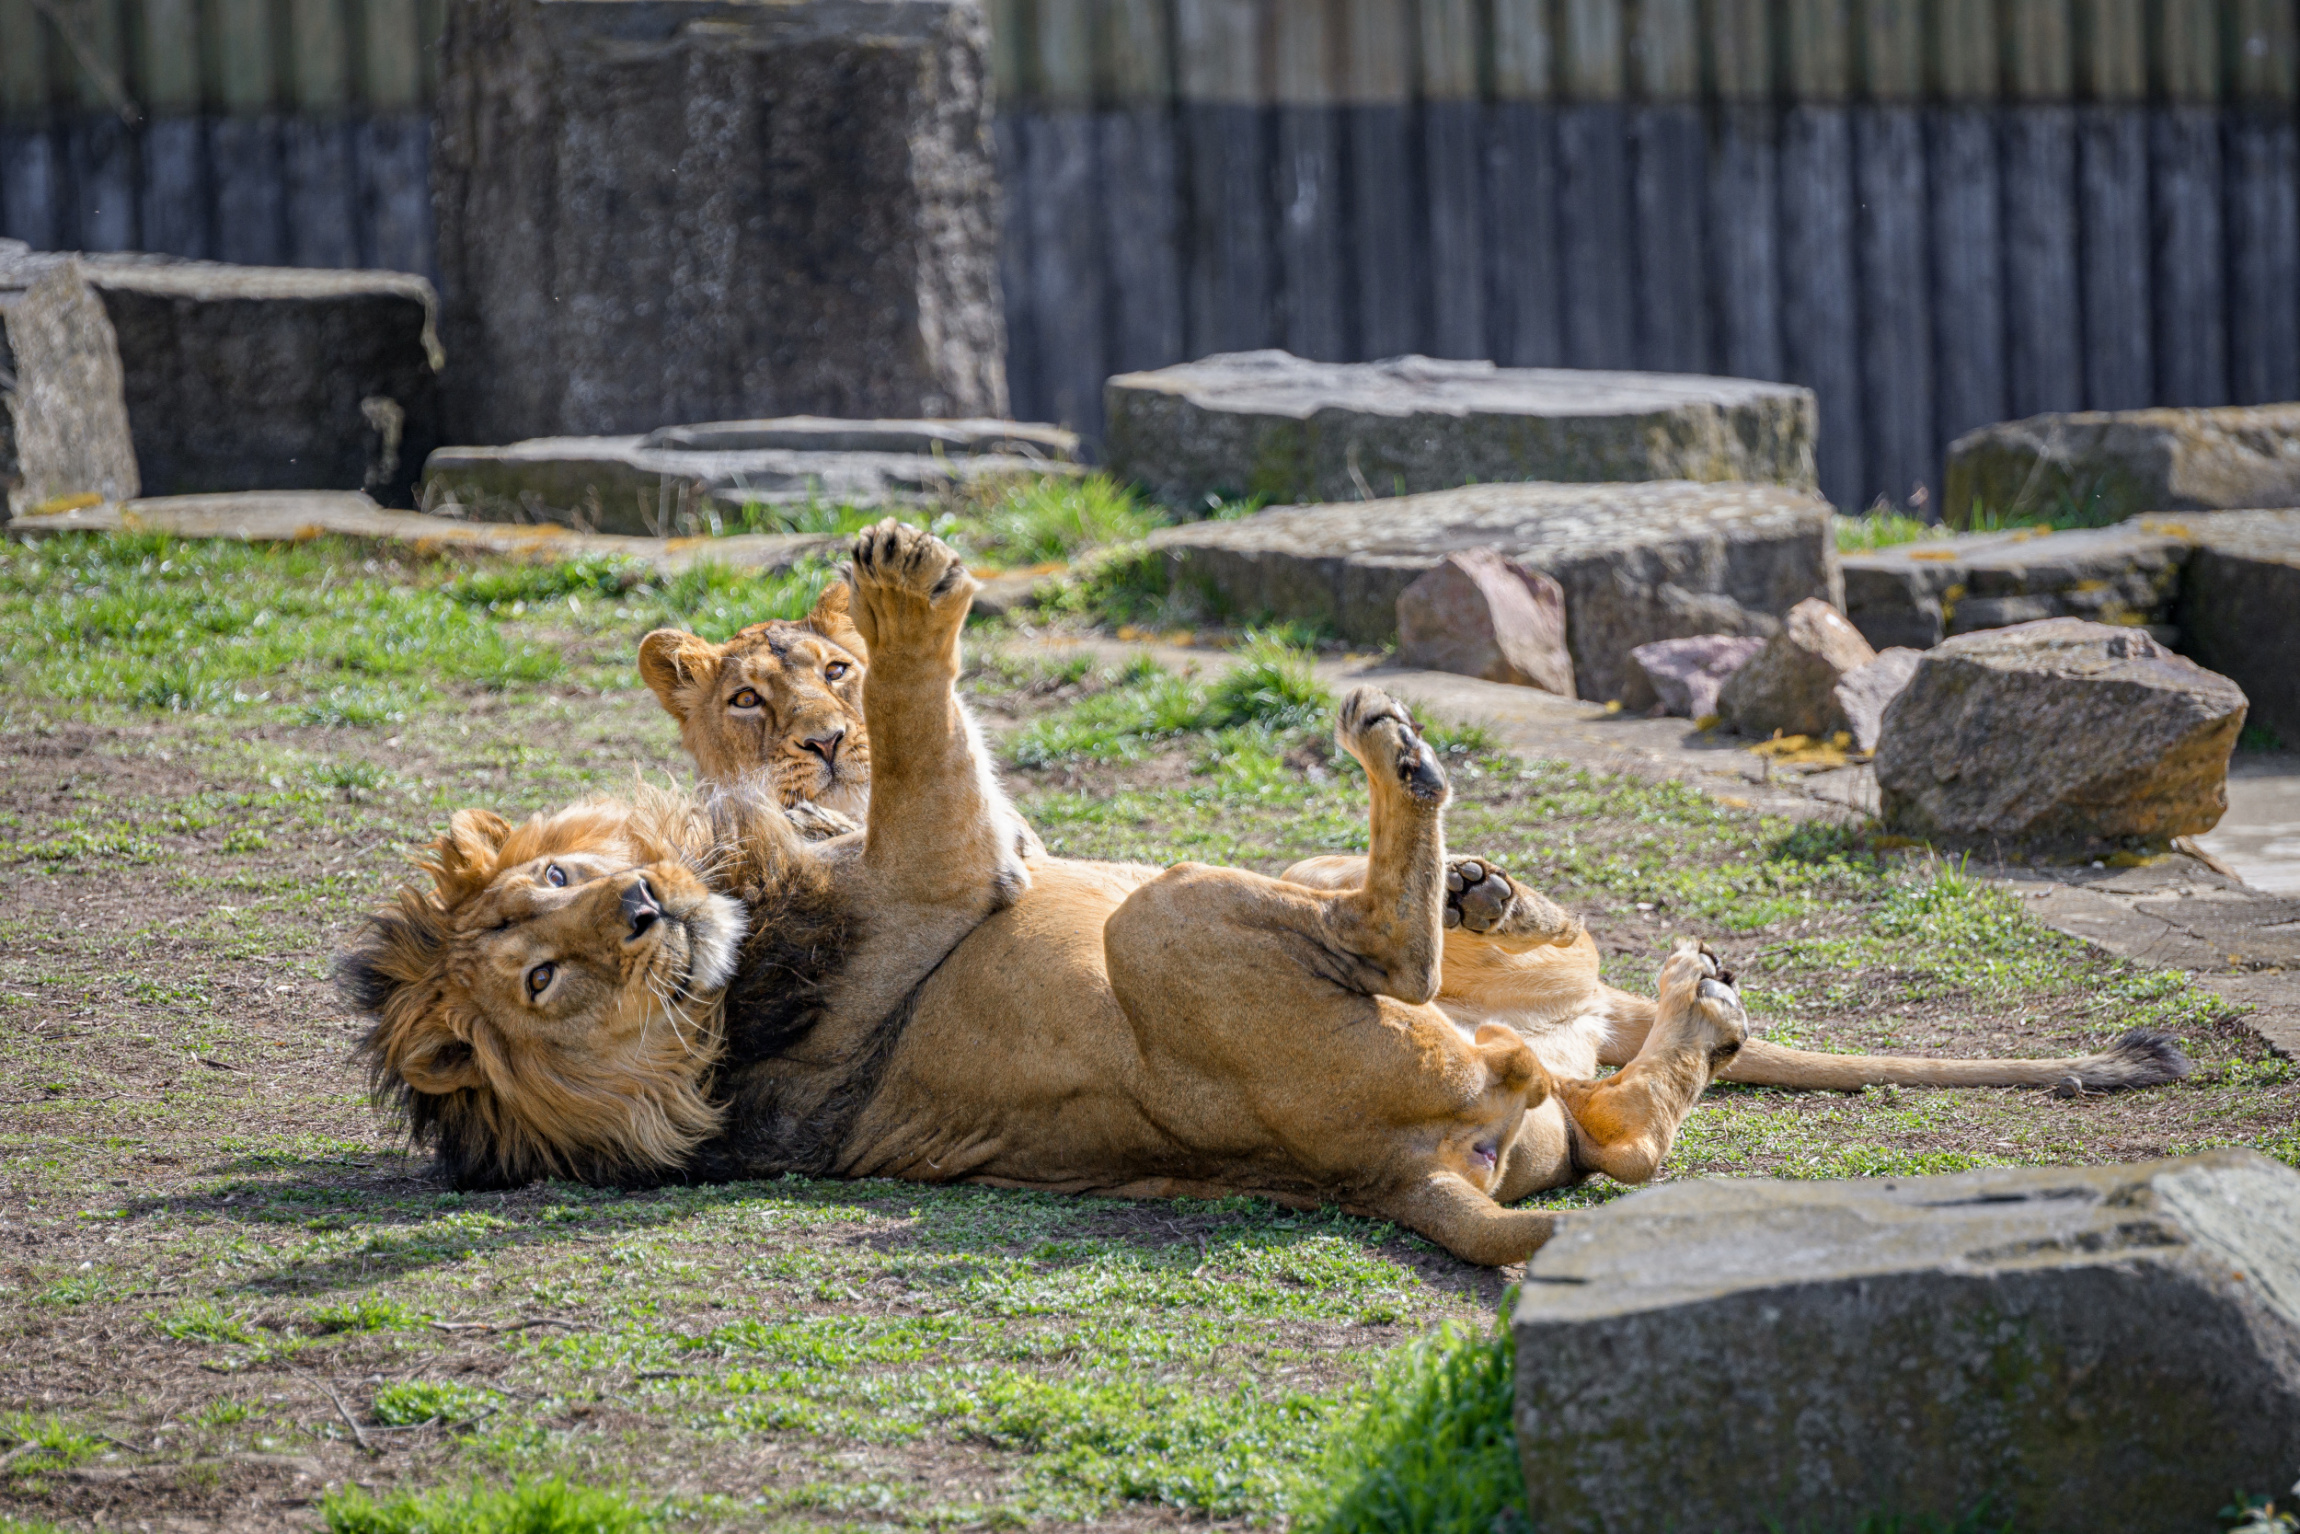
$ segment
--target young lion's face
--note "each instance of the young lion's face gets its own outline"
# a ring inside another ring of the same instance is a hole
[[[861,707],[866,646],[848,618],[845,585],[829,587],[805,621],[754,624],[720,645],[677,630],[658,630],[641,641],[640,668],[643,678],[681,727],[682,738],[705,781],[727,785],[764,773],[784,807],[810,802],[860,820],[867,813],[870,755]]]
[[[425,861],[432,887],[407,886],[338,964],[338,976],[354,1003],[377,1020],[361,1047],[378,1095],[404,1101],[419,1139],[433,1139],[459,1186],[499,1186],[542,1175],[639,1176],[676,1165],[717,1123],[700,1090],[717,1048],[716,1008],[733,970],[744,923],[739,905],[709,889],[691,864],[673,803],[663,796],[642,807],[596,801],[515,827],[487,811],[461,811]]]

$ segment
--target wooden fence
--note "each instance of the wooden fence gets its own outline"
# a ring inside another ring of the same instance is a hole
[[[2253,402],[2300,397],[2300,143],[2295,136],[2295,0],[991,0],[1005,180],[1010,379],[1016,413],[1097,428],[1104,376],[1216,351],[1274,345],[1330,360],[1422,352],[1519,364],[1713,371],[1809,383],[1821,396],[1823,488],[1841,505],[1928,503],[1946,441],[1972,426],[2043,410]],[[41,245],[170,250],[242,260],[432,268],[424,173],[429,50],[445,0],[0,0],[0,231]]]

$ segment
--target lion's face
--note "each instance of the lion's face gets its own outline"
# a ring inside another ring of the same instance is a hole
[[[717,1011],[745,928],[740,906],[709,889],[689,860],[703,849],[670,796],[646,795],[639,806],[597,801],[514,827],[489,811],[461,811],[424,861],[431,887],[409,885],[339,962],[338,977],[354,1003],[377,1020],[361,1046],[378,1096],[404,1101],[418,1138],[433,1140],[459,1186],[501,1186],[548,1174],[598,1178],[641,1176],[674,1167],[718,1122],[702,1091],[718,1047]]]
[[[806,801],[860,820],[867,813],[870,756],[861,705],[866,646],[848,618],[844,583],[829,587],[805,621],[754,624],[720,645],[673,629],[647,634],[640,648],[640,674],[680,725],[683,741],[707,782],[729,784],[763,773],[786,808]]]

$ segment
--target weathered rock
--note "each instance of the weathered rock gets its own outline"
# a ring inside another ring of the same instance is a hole
[[[2246,698],[2233,682],[2172,653],[2140,630],[2055,619],[1954,638],[1925,653],[1910,684],[1886,709],[1875,763],[1884,817],[1896,830],[1928,836],[2058,842],[2137,838],[2155,841],[2210,830],[2224,811],[2227,762],[2246,714]]]
[[[2130,1166],[1986,1170],[1949,1176],[1820,1182],[1707,1180],[1656,1187],[1571,1219],[1532,1261],[1515,1310],[1515,1433],[1525,1467],[1531,1526],[1560,1534],[1666,1526],[1738,1534],[1777,1529],[1848,1529],[1879,1513],[1951,1525],[1987,1498],[1989,1519],[2041,1534],[2205,1528],[2236,1487],[2280,1495],[2300,1470],[2300,1174],[2247,1150]]]
[[[444,36],[433,165],[453,436],[496,444],[547,435],[640,433],[667,422],[731,420],[808,412],[845,418],[998,416],[1005,413],[1004,325],[997,269],[999,211],[985,70],[987,28],[977,0],[713,0],[676,4],[655,0],[455,0]]]
[[[1049,424],[987,419],[925,420],[845,420],[815,416],[793,416],[760,420],[720,422],[656,429],[642,440],[647,448],[706,452],[775,450],[845,454],[858,453],[965,456],[993,454],[1066,462],[1075,460],[1080,442],[1076,433]]]
[[[979,481],[1079,471],[1075,464],[1003,453],[974,454],[762,448],[689,451],[649,445],[649,437],[540,438],[499,447],[445,447],[433,452],[425,465],[421,502],[428,511],[483,520],[563,523],[596,531],[641,536],[696,534],[739,524],[745,504],[784,505],[813,501],[869,507],[919,503]]]
[[[1843,675],[1833,690],[1833,703],[1853,738],[1854,749],[1865,753],[1875,751],[1881,737],[1884,712],[1913,679],[1922,652],[1897,645],[1878,652],[1874,660]]]
[[[1963,525],[1976,505],[2001,515],[2051,512],[2072,504],[2106,521],[2152,512],[2300,506],[2300,403],[2205,409],[2155,408],[2129,411],[2039,415],[1961,435],[1949,447],[1944,508],[1951,523]]]
[[[1165,555],[1174,581],[1204,589],[1230,612],[1307,620],[1357,644],[1384,645],[1395,637],[1397,597],[1450,553],[1485,547],[1557,579],[1566,591],[1567,635],[1579,697],[1618,699],[1628,683],[1628,651],[1654,640],[1716,633],[1770,635],[1798,600],[1839,596],[1829,507],[1815,495],[1782,486],[1674,482],[1627,484],[1489,484],[1378,502],[1273,509],[1233,521],[1195,523],[1158,530],[1148,542]]]
[[[122,391],[121,365],[112,325],[76,261],[55,261],[17,285],[0,283],[0,501],[13,515],[81,504],[87,497],[113,502],[139,493],[137,467]]]
[[[2056,533],[2038,527],[1931,540],[1842,556],[1846,615],[1874,647],[1929,648],[1946,636],[2054,617],[2073,617],[2106,623],[2150,625],[2170,643],[2181,573],[2189,552],[2185,539],[2131,525]]]
[[[1657,641],[1632,649],[1623,701],[1627,707],[1643,712],[1658,709],[1662,714],[1701,719],[1716,715],[1718,693],[1728,679],[1766,647],[1766,639],[1747,636],[1709,635]]]
[[[1569,698],[1574,696],[1572,662],[1566,646],[1565,596],[1559,582],[1486,548],[1451,554],[1405,589],[1397,599],[1398,662],[1402,665],[1533,687]]]
[[[1849,727],[1833,694],[1842,677],[1873,662],[1877,655],[1841,612],[1824,600],[1810,599],[1797,604],[1760,653],[1734,672],[1718,693],[1718,713],[1740,734],[1762,738],[1775,734],[1824,736]]]
[[[2300,511],[2258,510],[2143,519],[2139,526],[2190,540],[2193,549],[2182,578],[2178,618],[2182,650],[2202,664],[2229,677],[2243,689],[2252,706],[2248,719],[2275,732],[2288,747],[2300,747]]]
[[[1341,502],[1495,482],[1744,481],[1814,487],[1815,401],[1805,388],[1728,378],[1545,369],[1498,369],[1492,364],[1410,356],[1363,364],[1317,363],[1272,350],[1215,355],[1196,362],[1111,378],[1106,389],[1108,462],[1117,478],[1139,482],[1165,504],[1201,514],[1209,496],[1256,496],[1284,503]]]

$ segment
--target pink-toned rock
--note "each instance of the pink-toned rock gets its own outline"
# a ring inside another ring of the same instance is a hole
[[[1923,655],[1919,650],[1896,646],[1881,651],[1873,662],[1844,674],[1833,691],[1833,700],[1845,719],[1857,752],[1874,752],[1880,740],[1884,710],[1910,682]]]
[[[1717,712],[1717,696],[1727,680],[1766,646],[1765,638],[1718,634],[1657,641],[1631,649],[1625,707],[1700,720]]]
[[[1396,603],[1399,640],[1397,661],[1406,665],[1538,688],[1569,698],[1575,697],[1571,657],[1567,649],[1563,587],[1555,580],[1485,548],[1451,554],[1401,592]]]
[[[1772,637],[1756,657],[1734,674],[1718,695],[1718,712],[1738,733],[1762,739],[1773,734],[1824,736],[1849,727],[1833,693],[1844,675],[1874,662],[1877,652],[1842,613],[1825,601],[1809,597],[1791,609],[1780,632]]]

